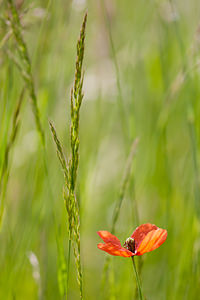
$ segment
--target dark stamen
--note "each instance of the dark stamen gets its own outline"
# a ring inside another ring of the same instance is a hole
[[[125,242],[123,246],[125,246],[123,247],[130,251],[134,253],[135,253],[135,240],[133,238],[129,237]]]

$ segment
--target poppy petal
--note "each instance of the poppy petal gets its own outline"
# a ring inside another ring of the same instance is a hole
[[[150,231],[144,238],[141,242],[139,246],[136,250],[136,255],[142,255],[145,253],[152,251],[156,249],[164,243],[167,237],[167,231],[164,229],[158,228],[158,229]]]
[[[121,244],[118,238],[109,232],[107,231],[99,231],[97,232],[98,234],[102,239],[105,243],[112,243],[113,245],[117,245],[121,247]]]
[[[134,238],[135,242],[135,244],[136,250],[140,244],[145,237],[150,231],[158,229],[158,227],[156,225],[148,223],[144,224],[143,224],[136,228],[136,229],[131,236],[131,238]]]
[[[98,248],[112,255],[117,256],[126,257],[130,257],[134,255],[135,254],[130,251],[124,248],[120,245],[120,246],[112,244],[113,243],[105,243],[107,244],[100,243],[99,245],[98,243]]]

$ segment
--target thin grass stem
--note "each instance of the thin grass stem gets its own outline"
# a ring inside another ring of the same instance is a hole
[[[128,130],[126,113],[125,109],[124,104],[121,85],[120,80],[120,75],[118,63],[116,55],[116,52],[112,35],[111,26],[110,22],[106,8],[104,1],[105,0],[102,0],[101,3],[105,19],[106,25],[108,32],[108,34],[110,45],[111,50],[114,64],[116,75],[116,81],[118,93],[118,97],[117,98],[119,110],[120,112],[121,124],[124,136],[127,138],[128,138],[129,134]]]
[[[113,214],[112,224],[111,231],[113,235],[115,232],[115,228],[119,215],[122,203],[124,199],[128,186],[130,180],[132,165],[133,159],[136,153],[137,147],[139,140],[137,137],[133,142],[131,148],[129,155],[126,162],[122,179],[121,187],[119,192],[119,196],[116,202],[115,208]],[[102,284],[102,289],[104,289],[108,273],[109,273],[110,269],[110,261],[111,261],[109,257],[107,257],[104,266],[102,278],[102,281],[101,286]]]
[[[83,299],[83,278],[81,261],[80,230],[80,209],[79,204],[76,197],[76,189],[77,173],[79,161],[79,127],[80,109],[83,97],[83,90],[82,92],[84,74],[82,69],[84,53],[85,41],[85,33],[87,18],[87,12],[84,17],[81,29],[79,38],[77,44],[77,54],[75,72],[75,77],[74,84],[71,90],[71,113],[70,134],[71,150],[71,154],[67,160],[64,153],[63,148],[59,140],[57,135],[56,130],[50,121],[50,126],[54,141],[56,145],[57,150],[57,154],[63,169],[65,181],[65,184],[63,192],[63,196],[67,212],[68,218],[69,233],[68,256],[68,267],[69,269],[71,246],[71,240],[73,244],[74,255],[77,272],[77,279],[79,287],[80,293],[80,299]],[[67,285],[69,278],[69,272],[68,270]]]
[[[196,139],[196,135],[194,121],[194,117],[192,112],[190,108],[190,112],[188,112],[189,116],[188,117],[188,123],[190,139],[192,156],[194,173],[195,180],[194,181],[194,192],[195,202],[195,206],[197,213],[198,218],[200,219],[200,206],[199,202],[200,198],[199,176],[199,170],[197,158],[197,150]]]
[[[71,237],[68,241],[68,251],[67,266],[67,293],[68,293],[69,281],[70,268],[70,264],[71,250]],[[68,298],[68,294],[66,295],[66,299]]]
[[[4,211],[4,202],[6,194],[7,187],[9,176],[9,163],[10,153],[16,140],[19,129],[19,121],[20,123],[19,116],[21,111],[22,103],[24,96],[25,88],[23,88],[21,93],[13,116],[11,134],[8,141],[5,151],[4,159],[1,173],[0,174],[0,227],[1,229],[3,215]]]
[[[121,187],[120,189],[118,201],[116,203],[115,209],[113,215],[112,227],[111,232],[114,234],[116,222],[117,222],[119,216],[120,210],[128,185],[130,178],[131,170],[132,166],[132,162],[134,157],[136,153],[137,147],[139,140],[137,137],[133,142],[131,148],[127,161],[125,167],[123,175]]]
[[[45,146],[45,137],[40,116],[38,105],[38,102],[35,89],[34,81],[33,79],[31,61],[29,55],[27,46],[23,38],[22,29],[22,28],[19,15],[13,0],[8,0],[7,3],[9,11],[8,20],[9,20],[13,35],[15,38],[16,42],[17,50],[20,60],[20,68],[18,63],[18,67],[22,70],[21,74],[26,84],[27,88],[29,92],[29,96],[31,101],[33,114],[34,114],[35,121],[37,129],[40,135],[43,146]]]

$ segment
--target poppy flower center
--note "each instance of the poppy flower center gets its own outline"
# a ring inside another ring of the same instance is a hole
[[[134,253],[135,253],[135,240],[133,238],[129,237],[130,238],[127,238],[123,246],[125,246],[123,247],[130,251]]]

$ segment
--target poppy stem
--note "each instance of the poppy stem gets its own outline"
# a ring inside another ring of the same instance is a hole
[[[142,293],[141,284],[138,272],[136,266],[134,258],[134,256],[130,257],[132,258],[133,266],[136,278],[137,285],[138,289],[139,295],[140,300],[144,300],[143,294]]]

